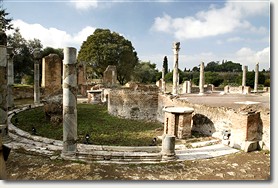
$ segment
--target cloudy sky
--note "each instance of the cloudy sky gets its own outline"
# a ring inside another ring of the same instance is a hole
[[[86,0],[46,0],[42,1],[30,0],[4,0],[3,6],[13,19],[14,27],[18,27],[24,38],[29,39],[40,39],[44,47],[63,48],[67,46],[72,46],[79,50],[82,43],[87,37],[93,33],[96,28],[106,28],[119,33],[132,42],[138,54],[139,59],[143,61],[150,61],[157,64],[157,68],[161,69],[164,56],[168,56],[169,68],[173,68],[173,58],[172,43],[178,40],[181,44],[181,49],[179,55],[179,68],[183,70],[184,68],[191,69],[202,61],[206,64],[211,61],[231,60],[243,65],[247,65],[249,70],[253,70],[256,63],[260,62],[260,70],[270,68],[270,2],[263,0],[249,1],[197,0],[193,1],[185,0],[103,0],[105,1],[97,0],[92,1]]]

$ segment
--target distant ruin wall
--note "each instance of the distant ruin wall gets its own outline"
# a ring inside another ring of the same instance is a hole
[[[132,88],[116,89],[112,89],[109,94],[108,101],[108,112],[113,115],[123,118],[131,119],[150,120],[156,120],[157,113],[158,95],[158,89],[157,87],[155,88]]]

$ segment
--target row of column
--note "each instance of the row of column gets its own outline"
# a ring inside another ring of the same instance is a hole
[[[179,87],[179,82],[178,63],[178,55],[180,48],[180,42],[174,42],[172,47],[174,54],[174,58],[173,77],[173,83],[172,94],[174,95],[178,95]],[[200,65],[200,69],[199,86],[199,94],[204,94],[205,75],[204,74],[204,63],[203,61]],[[257,63],[255,69],[255,77],[254,88],[254,92],[258,92],[258,83],[259,67],[259,63]],[[246,86],[246,80],[247,66],[243,66],[242,86]],[[165,81],[164,77],[165,71],[163,67],[162,72],[162,91],[164,94],[166,90],[165,85]],[[186,86],[186,90],[190,91],[186,93],[191,93],[191,90],[190,88],[189,90],[189,86]],[[187,83],[186,83],[186,85],[190,85]]]

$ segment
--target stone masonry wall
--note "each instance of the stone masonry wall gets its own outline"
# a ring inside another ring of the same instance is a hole
[[[158,89],[157,87],[149,88],[147,87],[143,88],[138,87],[136,88],[113,89],[112,89],[109,94],[108,101],[108,112],[113,115],[124,118],[131,119],[152,120],[156,120],[157,113],[158,95]]]
[[[194,104],[189,103],[186,101],[180,100],[177,98],[170,98],[170,96],[164,95],[159,95],[158,98],[157,121],[164,122],[164,112],[161,110],[166,106],[171,106],[190,107],[194,109],[193,115],[193,121],[192,130],[200,133],[222,139],[222,131],[228,130],[232,130],[235,125],[239,127],[241,123],[246,123],[239,120],[241,116],[241,111],[235,111],[235,110],[223,107],[212,107],[204,105]],[[264,142],[264,149],[270,150],[270,112],[260,111],[260,118],[262,126],[262,134],[260,139]],[[240,131],[246,131],[245,129]]]

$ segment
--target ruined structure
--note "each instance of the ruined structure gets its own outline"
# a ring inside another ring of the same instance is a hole
[[[10,108],[14,107],[14,102],[13,91],[14,77],[14,73],[13,56],[14,56],[12,50],[11,46],[10,48],[9,46],[7,49],[7,68],[8,66],[7,73],[7,77],[8,89],[7,87],[8,92],[7,101],[8,99],[7,104],[8,102],[8,108]]]
[[[182,90],[184,94],[189,93],[191,93],[192,88],[192,84],[191,81],[184,81],[183,86],[183,90]]]
[[[158,87],[154,85],[135,85],[137,86],[126,88],[118,89],[114,89],[110,91],[108,99],[108,112],[113,115],[129,119],[138,119],[155,120],[156,118],[158,98]]]
[[[194,110],[193,108],[181,107],[166,107],[162,110],[165,112],[164,117],[164,134],[169,135],[174,135],[176,138],[181,139],[190,138],[191,136],[192,118],[192,114]]]
[[[83,96],[87,96],[87,85],[88,87],[87,81],[86,68],[86,64],[85,62],[81,62],[80,64],[79,62],[77,69],[78,67],[78,75],[77,79],[78,87],[78,93],[79,93]]]
[[[103,83],[109,87],[110,86],[114,86],[117,82],[117,71],[116,66],[112,65],[109,65],[106,69],[103,74]]]
[[[62,82],[61,84],[62,78],[61,79],[62,69],[62,62],[58,55],[56,54],[49,54],[49,55],[43,58],[42,61],[42,80],[41,87],[44,88],[44,93],[46,96],[51,94],[62,88]]]
[[[254,86],[254,92],[258,92],[258,84],[259,70],[259,63],[256,63],[255,69],[255,73]]]
[[[6,177],[6,165],[3,156],[3,148],[2,144],[3,138],[7,136],[8,132],[7,121],[7,110],[8,112],[7,105],[7,51],[6,47],[7,43],[7,37],[5,33],[6,32],[0,31],[0,179],[5,179]]]
[[[64,49],[63,74],[63,147],[62,156],[65,157],[71,157],[75,155],[76,154],[76,150],[77,144],[76,146],[77,138],[77,111],[76,107],[77,101],[77,82],[76,59],[76,49],[72,47],[68,47]]]
[[[35,59],[34,68],[34,102],[35,104],[39,104],[40,102],[40,79],[39,81],[40,75],[39,64],[41,60],[42,56],[40,49],[35,49],[33,53],[34,59]]]
[[[243,70],[242,79],[242,85],[243,87],[246,86],[246,75],[248,68],[247,66],[243,66]]]
[[[231,139],[230,146],[236,148],[244,150],[246,152],[253,151],[261,148],[260,143],[262,140],[263,129],[262,120],[260,116],[260,112],[256,111],[253,111],[252,108],[245,108],[247,109],[242,109],[238,115],[237,119],[233,120],[235,122],[232,124],[231,131]]]
[[[180,48],[180,42],[174,42],[173,45],[172,50],[173,48],[174,56],[174,61],[173,76],[173,86],[172,93],[173,95],[177,95],[179,90],[178,85],[179,78],[178,71],[178,55]]]
[[[199,86],[199,94],[204,94],[204,85],[205,81],[204,72],[204,63],[203,61],[200,65],[200,71]]]
[[[161,78],[162,83],[161,90],[163,94],[166,92],[166,88],[165,77],[165,69],[163,66],[162,71],[162,80]]]

